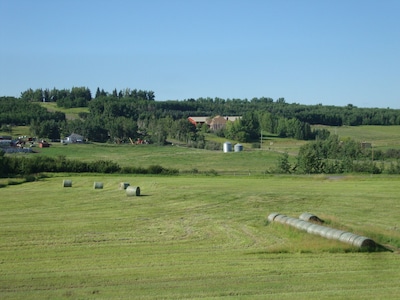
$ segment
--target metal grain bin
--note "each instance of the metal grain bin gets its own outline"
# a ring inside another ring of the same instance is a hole
[[[235,144],[234,149],[235,152],[239,152],[243,151],[243,145],[241,144]]]
[[[228,153],[226,152],[231,152],[232,150],[232,144],[229,142],[225,142],[223,145],[223,152]]]

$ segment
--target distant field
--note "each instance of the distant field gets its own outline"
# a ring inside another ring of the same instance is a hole
[[[134,145],[128,144],[120,145],[104,143],[77,144],[63,145],[59,143],[53,143],[51,147],[46,149],[34,148],[40,155],[55,157],[62,155],[68,158],[86,161],[103,160],[111,160],[116,162],[121,166],[147,167],[151,165],[160,165],[164,167],[177,169],[182,172],[191,172],[196,171],[205,172],[213,170],[219,173],[234,174],[263,174],[267,171],[273,169],[276,165],[278,157],[285,152],[290,153],[290,158],[293,163],[300,147],[307,142],[290,139],[284,139],[274,136],[264,136],[262,148],[254,149],[251,144],[243,144],[245,151],[238,153],[223,153],[222,150],[216,151],[188,148],[176,145],[161,147],[150,145]],[[357,141],[366,141],[371,142],[374,148],[384,150],[390,148],[400,148],[400,126],[362,126],[358,127],[324,127],[343,138],[351,138]],[[29,132],[28,127],[15,127],[12,134],[24,135],[24,132]],[[226,139],[213,136],[208,136],[214,141],[221,143],[221,148]],[[236,141],[231,141],[234,146]]]
[[[202,172],[213,170],[219,172],[234,174],[262,174],[276,165],[277,159],[280,153],[268,150],[263,150],[223,153],[223,151],[213,151],[175,146],[170,146],[160,147],[152,145],[132,145],[128,144],[124,145],[106,144],[77,144],[63,145],[59,143],[53,143],[52,147],[44,149],[36,148],[34,149],[40,153],[34,155],[41,155],[55,157],[63,155],[71,159],[78,159],[83,161],[106,160],[111,160],[117,162],[120,166],[147,167],[153,165],[160,165],[166,168],[170,168],[177,169],[182,172],[192,172],[196,170]]]
[[[390,148],[400,148],[400,126],[343,126],[339,127],[325,126],[315,126],[318,128],[325,128],[329,130],[332,134],[336,134],[343,138],[351,138],[357,141],[364,142],[371,142],[373,147],[382,150]]]
[[[17,138],[20,136],[29,136],[30,134],[29,126],[14,126],[13,128],[12,126],[12,131],[11,133],[2,131],[0,129],[0,135],[4,135],[9,136],[11,135],[13,138]]]
[[[310,235],[282,225],[267,222],[267,216],[274,211],[295,217],[306,211],[317,214],[330,226],[367,236],[394,249],[400,247],[399,206],[400,176],[335,177],[319,176],[266,176],[262,178],[225,176],[178,176],[174,177],[71,174],[52,177],[41,181],[9,186],[0,190],[0,298],[5,299],[201,299],[311,299],[397,299],[400,292],[400,252],[359,252],[346,244]],[[128,197],[118,188],[120,182],[128,182],[141,188],[142,197]],[[62,179],[72,179],[73,187],[62,188]],[[105,189],[93,190],[94,181],[102,182]]]
[[[40,105],[44,107],[49,111],[51,112],[58,111],[63,112],[66,114],[66,118],[71,120],[74,119],[78,119],[79,117],[79,113],[82,112],[89,112],[89,110],[87,107],[71,108],[66,108],[58,107],[56,103],[54,102],[41,102]]]

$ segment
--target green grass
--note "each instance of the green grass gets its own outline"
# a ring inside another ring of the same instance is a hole
[[[79,116],[80,111],[81,112],[89,112],[89,111],[88,107],[69,108],[65,108],[59,107],[57,106],[56,102],[40,102],[42,103],[38,103],[43,107],[45,107],[48,111],[53,112],[58,111],[62,112],[66,114],[66,118],[70,120],[81,118]]]
[[[172,146],[165,147],[100,144],[62,145],[58,143],[47,149],[34,148],[40,152],[32,155],[56,156],[64,155],[68,158],[89,161],[104,159],[116,161],[122,166],[146,167],[157,164],[185,172],[214,170],[220,174],[229,174],[238,176],[177,176],[171,177],[79,174],[53,174],[39,181],[20,184],[20,179],[0,179],[0,299],[220,299],[309,299],[314,296],[323,299],[396,299],[400,292],[400,271],[399,176],[271,176],[263,173],[273,166],[281,152],[296,153],[303,142],[266,136],[261,151],[245,144],[245,151],[238,153],[227,153]],[[293,228],[267,221],[267,216],[274,211],[295,217],[306,211],[311,212],[325,220],[328,226],[367,236],[395,252],[360,252],[349,245],[300,232]],[[381,149],[399,147],[399,127],[366,126],[329,128],[341,136],[369,142]],[[141,188],[142,197],[128,197],[118,188],[120,182],[128,182]],[[73,188],[62,188],[62,179],[72,179]],[[94,181],[104,182],[104,190],[93,190]]]
[[[295,217],[306,211],[315,213],[331,225],[373,238],[378,242],[400,248],[398,185],[400,177],[378,176],[355,177],[295,176],[266,176],[262,178],[231,176],[178,176],[174,177],[71,174],[0,189],[0,297],[4,299],[114,299],[214,299],[218,298],[259,299],[308,299],[313,296],[322,299],[396,299],[400,291],[400,257],[398,252],[359,252],[345,244],[310,235],[282,225],[265,221],[270,213],[279,212]],[[118,188],[120,182],[128,182],[141,188],[142,197],[128,197]],[[62,179],[72,179],[73,188],[62,188]],[[93,190],[93,181],[104,182],[104,190]]]
[[[12,130],[10,134],[10,132],[0,131],[0,135],[13,136],[11,137],[16,138],[20,136],[30,136],[30,131],[29,126],[12,126],[11,129]]]
[[[223,153],[223,151],[213,151],[175,146],[170,146],[160,147],[153,145],[133,145],[127,144],[123,145],[109,144],[75,144],[63,145],[60,143],[53,143],[52,147],[43,149],[35,148],[39,153],[33,155],[41,155],[53,157],[64,155],[68,158],[86,161],[105,160],[111,160],[116,162],[121,166],[147,167],[153,165],[160,165],[166,168],[177,169],[182,172],[190,172],[195,169],[201,172],[206,172],[214,169],[217,173],[241,174],[248,174],[257,175],[265,173],[266,170],[275,166],[280,153],[268,150],[256,150],[246,149],[242,152],[237,152]]]
[[[290,139],[284,139],[273,136],[264,136],[262,149],[253,149],[251,144],[244,144],[244,152],[223,153],[222,151],[214,151],[182,147],[177,145],[162,147],[151,145],[135,145],[125,144],[121,145],[92,143],[88,144],[76,144],[64,145],[55,142],[50,148],[41,149],[35,148],[39,155],[54,157],[63,155],[71,159],[77,159],[85,161],[104,160],[111,160],[116,162],[121,166],[147,167],[151,165],[160,165],[166,168],[177,169],[181,172],[206,172],[213,170],[220,174],[233,174],[242,175],[246,174],[257,175],[262,174],[276,167],[277,160],[281,153],[286,152],[290,154],[291,163],[295,163],[295,158],[301,145],[307,142]],[[332,132],[336,131],[342,138],[350,137],[357,140],[371,142],[375,149],[400,148],[400,126],[362,126],[360,127],[351,127],[327,128]],[[212,137],[214,141],[223,143],[226,139]]]
[[[329,130],[332,134],[336,134],[343,138],[350,138],[362,142],[371,142],[373,147],[382,150],[390,148],[400,148],[400,126],[343,126],[339,127],[325,126],[314,126],[317,128],[324,128]]]

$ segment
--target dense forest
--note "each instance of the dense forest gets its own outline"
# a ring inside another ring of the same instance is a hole
[[[169,138],[179,140],[200,147],[206,147],[202,134],[208,128],[196,128],[187,121],[188,116],[241,116],[241,119],[214,133],[243,142],[251,142],[257,140],[261,131],[284,137],[291,137],[301,140],[312,140],[326,133],[311,130],[311,125],[318,124],[336,126],[346,125],[350,126],[367,125],[400,125],[400,110],[376,108],[359,108],[350,104],[343,107],[336,106],[288,104],[283,97],[275,100],[271,98],[236,99],[204,98],[167,101],[156,101],[154,92],[127,88],[123,90],[106,92],[98,87],[93,97],[89,87],[74,87],[70,89],[29,89],[21,93],[20,98],[0,97],[0,126],[4,132],[13,125],[29,125],[33,135],[54,140],[64,137],[73,132],[81,134],[89,140],[99,142],[125,142],[131,139],[145,139],[153,143],[162,144]],[[56,112],[49,112],[38,104],[41,102],[55,102],[60,108],[87,107],[89,112],[80,114],[80,119],[67,120],[64,113]]]

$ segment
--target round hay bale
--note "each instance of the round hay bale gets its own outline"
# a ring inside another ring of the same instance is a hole
[[[268,221],[272,222],[273,220],[274,222],[275,217],[276,217],[281,214],[277,213],[271,213],[268,217]]]
[[[310,221],[318,223],[324,223],[324,221],[317,216],[310,213],[304,212],[306,213],[302,213],[299,217],[299,219],[306,221]]]
[[[371,249],[376,247],[376,243],[371,239],[363,236],[358,236],[353,242],[353,246],[355,246],[361,248],[367,248]]]
[[[103,189],[103,183],[101,182],[94,182],[94,189]]]
[[[301,227],[301,222],[302,222],[304,221],[297,219],[292,220],[289,224],[288,222],[288,224],[298,229],[299,229],[300,225]]]
[[[339,236],[338,240],[339,238],[339,241],[347,243],[349,243],[349,241],[352,237],[353,235],[354,237],[354,234],[350,232],[344,232]]]
[[[322,228],[323,230],[323,227],[319,225],[315,224],[313,224],[307,228],[307,232],[311,234],[321,235],[320,234]]]
[[[130,187],[130,184],[126,182],[121,182],[119,186],[119,189],[122,190],[126,190],[129,185]]]
[[[277,215],[274,219],[274,221],[284,224],[288,218],[286,215],[282,215],[281,214]]]
[[[339,238],[344,232],[344,231],[336,229],[332,229],[326,232],[326,236],[325,237],[329,239],[339,240]]]
[[[140,196],[140,187],[132,186],[128,186],[126,189],[126,195],[129,196]]]
[[[291,226],[295,226],[295,225],[298,220],[298,219],[290,217],[288,217],[285,223]]]
[[[72,180],[63,180],[63,187],[72,187]]]
[[[350,244],[353,244],[354,240],[358,238],[360,236],[350,232],[344,232],[344,233],[340,235],[339,240],[340,241]]]
[[[299,222],[298,227],[298,228],[302,230],[307,231],[308,228],[313,225],[312,223],[301,220],[303,222]]]

